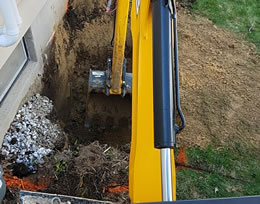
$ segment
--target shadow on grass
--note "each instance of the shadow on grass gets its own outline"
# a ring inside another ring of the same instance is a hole
[[[260,156],[253,150],[247,150],[239,147],[237,148],[223,148],[218,150],[214,150],[210,147],[203,149],[195,146],[194,148],[186,149],[187,160],[186,164],[179,166],[177,173],[177,198],[178,200],[210,198],[229,197],[235,197],[253,195],[260,195]],[[177,165],[178,167],[178,160]]]

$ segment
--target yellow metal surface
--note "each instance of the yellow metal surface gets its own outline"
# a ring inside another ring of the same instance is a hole
[[[116,19],[115,33],[114,44],[113,54],[112,65],[112,74],[111,85],[110,94],[121,94],[122,80],[122,75],[124,60],[125,43],[126,39],[127,28],[128,20],[129,8],[130,0],[117,0]]]
[[[130,198],[132,203],[149,202],[153,202],[162,201],[161,182],[160,151],[154,148],[153,117],[153,75],[152,68],[153,70],[152,35],[152,15],[151,0],[141,0],[140,8],[137,16],[136,11],[136,0],[132,0],[131,23],[131,27],[133,42],[133,70],[132,103],[132,134],[130,160],[129,175],[129,188]],[[175,164],[173,160],[172,164],[173,186],[173,198],[176,199]],[[173,151],[172,152],[172,158],[174,158]]]

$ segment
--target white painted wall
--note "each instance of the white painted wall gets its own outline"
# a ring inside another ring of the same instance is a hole
[[[22,0],[18,5],[18,9],[22,18],[23,21],[20,34],[19,39],[21,39],[28,29],[32,24],[35,19],[41,10],[44,6],[47,0]],[[1,68],[8,58],[17,45],[18,41],[16,44],[10,47],[6,48],[1,48],[0,46],[0,70]]]
[[[0,144],[2,144],[3,138],[19,107],[25,96],[34,94],[34,92],[39,91],[40,87],[39,86],[43,72],[43,66],[44,66],[42,57],[45,50],[48,42],[54,31],[55,26],[59,23],[63,16],[66,8],[67,0],[18,0],[18,7],[21,16],[23,20],[23,23],[21,28],[20,39],[22,38],[29,28],[31,28],[33,40],[35,47],[37,62],[30,61],[9,92],[7,96],[3,102],[0,107]],[[5,63],[17,45],[16,44],[8,48],[0,48],[0,69]]]

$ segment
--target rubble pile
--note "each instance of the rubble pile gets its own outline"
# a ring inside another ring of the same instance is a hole
[[[37,164],[43,164],[44,160],[43,158],[52,152],[55,147],[55,143],[64,136],[64,133],[56,120],[50,120],[49,118],[52,111],[54,107],[51,100],[46,97],[39,94],[35,94],[37,95],[32,96],[30,100],[24,104],[21,108],[17,113],[9,129],[4,138],[1,153],[6,159],[11,159],[17,163],[23,163],[32,171],[36,170]]]

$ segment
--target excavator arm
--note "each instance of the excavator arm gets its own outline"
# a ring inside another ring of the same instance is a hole
[[[89,86],[89,91],[102,92],[108,95],[120,95],[124,96],[127,93],[132,93],[132,132],[129,179],[131,201],[135,203],[144,202],[152,202],[164,200],[176,200],[176,194],[174,153],[173,149],[176,142],[176,134],[180,129],[176,124],[176,110],[180,110],[178,100],[176,85],[179,85],[174,80],[175,76],[173,56],[174,50],[173,20],[172,16],[174,12],[173,6],[174,2],[170,1],[167,6],[164,0],[133,0],[131,14],[131,29],[133,44],[132,74],[126,73],[124,53],[127,29],[130,0],[117,0],[116,7],[115,34],[112,59],[108,59],[108,67],[106,71],[90,71]],[[108,0],[108,8],[110,8],[113,1]]]
[[[177,49],[177,38],[175,38],[175,25],[176,9],[174,1],[150,0],[132,1],[131,25],[133,44],[133,80],[132,103],[132,135],[130,159],[130,175],[129,179],[130,185],[130,198],[133,203],[163,201],[171,201],[176,200],[176,180],[174,156],[174,149],[176,142],[176,133],[185,127],[185,121],[180,107],[179,98],[178,65],[178,57],[175,48]],[[178,111],[181,117],[182,123],[180,127],[176,124],[176,115]]]
[[[177,18],[176,5],[174,0],[132,0],[131,11],[131,28],[133,49],[132,62],[132,74],[126,72],[124,54],[130,0],[118,0],[116,5],[115,38],[112,59],[108,59],[108,67],[107,71],[90,71],[89,90],[103,93],[123,96],[127,93],[132,93],[132,132],[129,171],[129,195],[132,203],[159,203],[163,201],[181,203],[199,204],[244,203],[259,203],[260,197],[253,197],[226,199],[216,199],[196,201],[176,201],[176,177],[174,155],[174,149],[176,145],[176,134],[182,130],[185,126],[185,120],[180,106],[179,87],[178,41],[177,32]],[[181,123],[177,125],[176,118],[178,115],[181,119]]]

